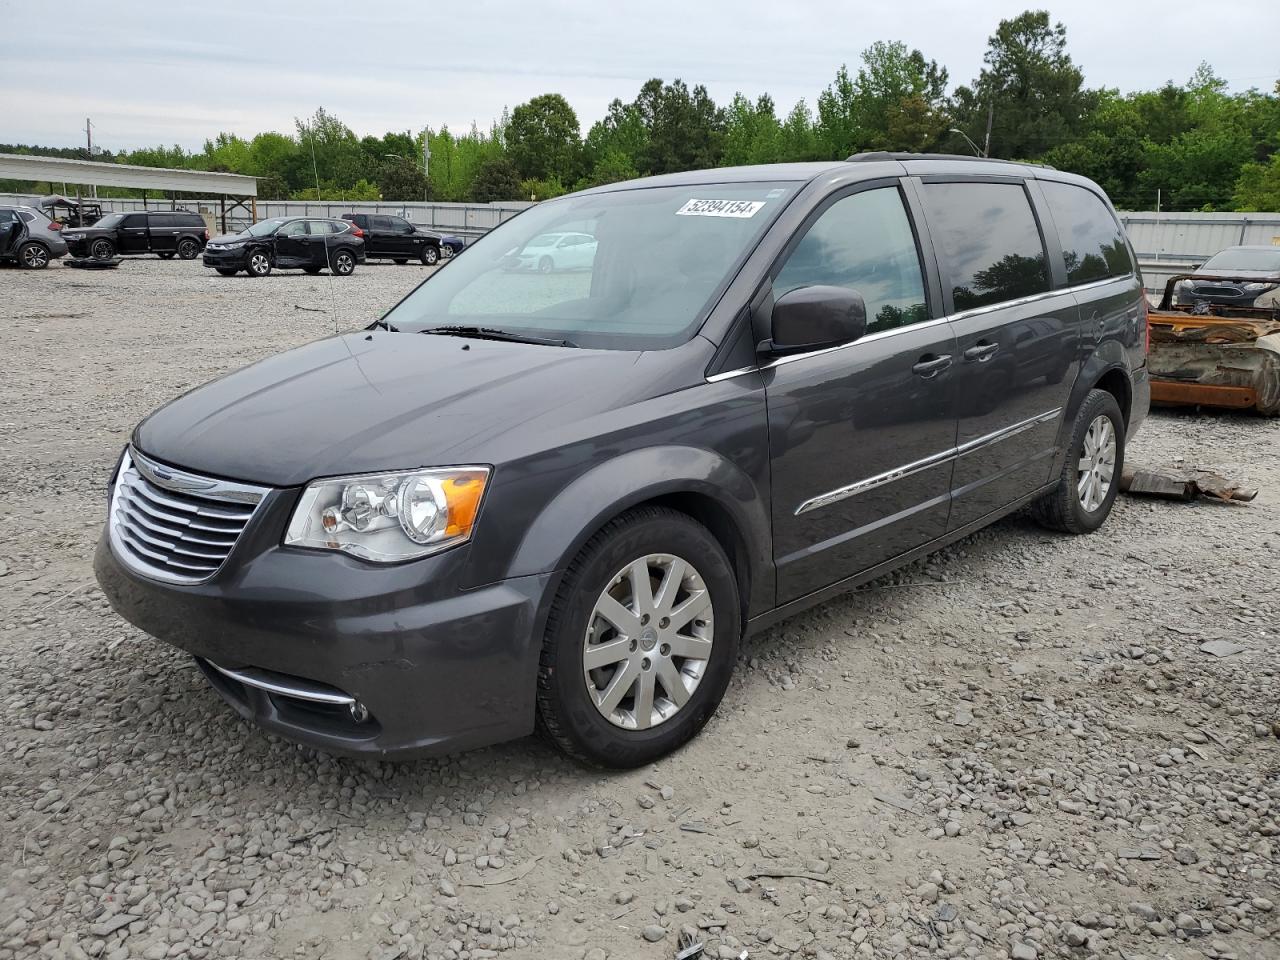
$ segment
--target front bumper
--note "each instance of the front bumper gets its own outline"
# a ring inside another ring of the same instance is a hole
[[[203,252],[202,259],[203,265],[207,267],[230,269],[244,269],[247,264],[246,250],[242,248],[229,250],[225,249],[219,250],[211,250],[206,246]]]
[[[203,584],[166,584],[139,574],[118,556],[105,532],[94,555],[97,579],[114,610],[138,628],[193,655],[213,686],[241,715],[286,738],[341,755],[395,759],[454,752],[524,736],[534,729],[535,684],[545,597],[553,574],[523,577],[465,591],[457,587],[461,550],[401,565],[377,567],[337,553],[281,548],[278,533],[297,497],[279,491],[268,498],[231,553],[224,568]],[[295,684],[304,695],[296,697],[240,682],[234,674],[270,681],[265,686]],[[325,690],[336,694],[332,704],[321,703]],[[345,698],[358,702],[361,711],[352,710]]]

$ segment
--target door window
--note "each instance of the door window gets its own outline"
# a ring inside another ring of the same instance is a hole
[[[924,184],[924,193],[931,234],[937,247],[945,285],[950,285],[955,311],[963,311],[1048,291],[1050,287],[1047,261],[1041,236],[1024,187],[1016,183],[953,182]]]
[[[385,216],[371,216],[371,228],[376,231],[395,232],[395,226],[392,218]]]
[[[789,291],[803,286],[832,285],[859,291],[867,305],[868,333],[901,327],[925,320],[927,316],[921,261],[901,195],[895,186],[858,192],[835,202],[815,221],[788,258],[773,283],[774,299]]]
[[[307,221],[310,234],[314,236],[323,236],[334,232],[332,223],[330,221],[318,220]]]
[[[124,217],[121,223],[121,227],[126,229],[133,228],[147,228],[147,216],[144,214],[131,214]]]
[[[281,227],[279,231],[279,236],[286,237],[296,237],[305,235],[307,232],[307,222],[302,220],[290,222]]]
[[[1060,236],[1069,285],[1076,285],[1112,277],[1125,276],[1133,272],[1129,250],[1120,227],[1112,213],[1096,194],[1080,186],[1052,181],[1041,181],[1041,187]]]
[[[386,217],[390,225],[389,229],[397,233],[406,234],[414,232],[414,229],[410,223],[402,218],[393,216]]]

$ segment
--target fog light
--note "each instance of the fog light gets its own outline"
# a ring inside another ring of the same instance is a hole
[[[356,700],[351,703],[349,708],[350,714],[355,723],[363,723],[369,719],[369,712],[362,702]]]

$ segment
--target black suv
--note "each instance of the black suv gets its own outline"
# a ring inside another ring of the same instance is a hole
[[[203,263],[226,277],[242,270],[254,277],[265,277],[275,269],[301,269],[310,274],[317,274],[327,266],[337,276],[351,275],[357,263],[365,262],[365,246],[360,229],[343,220],[301,217],[280,217],[261,221],[237,234],[215,237],[206,245]]]
[[[199,256],[209,237],[204,219],[199,214],[180,211],[165,212],[111,213],[103,216],[91,226],[68,228],[63,231],[62,236],[73,256],[107,260],[119,255],[137,255],[153,253],[164,259],[178,258],[190,261]]]
[[[1026,505],[1047,528],[1082,535],[1102,527],[1117,495],[1127,441],[1147,413],[1146,299],[1130,246],[1106,195],[1090,180],[1041,167],[972,159],[870,153],[839,162],[710,169],[609,185],[543,202],[496,227],[365,329],[317,341],[188,392],[139,423],[114,473],[108,516],[94,566],[114,609],[142,629],[191,653],[209,681],[238,712],[276,733],[332,751],[381,759],[474,747],[542,729],[570,755],[615,768],[646,765],[691,738],[716,710],[738,662],[739,639],[961,538]],[[508,271],[506,254],[552,232],[588,233],[597,247],[589,268],[572,272]]]
[[[426,231],[399,216],[378,214],[357,214],[347,213],[342,215],[342,219],[355,224],[364,231],[367,257],[391,260],[398,264],[406,264],[412,259],[429,266],[437,264],[442,258],[452,256],[453,249],[443,244],[441,235]]]

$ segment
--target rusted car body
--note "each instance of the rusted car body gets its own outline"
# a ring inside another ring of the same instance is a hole
[[[1201,303],[1190,306],[1174,306],[1174,287],[1191,274],[1182,274],[1169,278],[1159,307],[1149,312],[1150,353],[1149,358],[1153,402],[1168,405],[1193,405],[1254,410],[1265,416],[1280,416],[1280,292],[1273,291],[1257,299],[1252,307],[1240,307]],[[1229,283],[1240,279],[1229,275],[1209,277],[1197,274],[1196,280],[1219,280]]]

